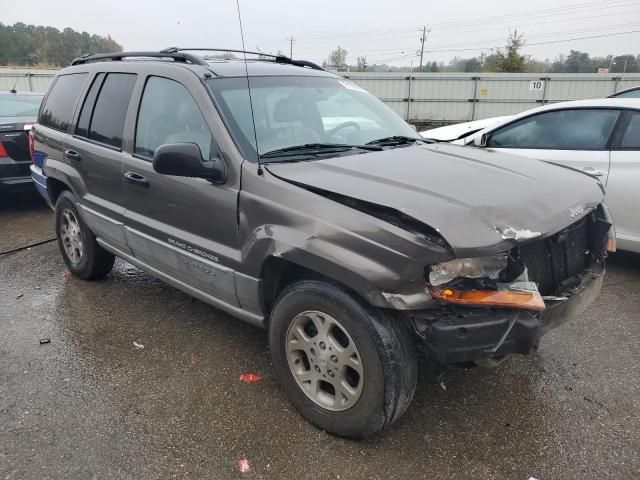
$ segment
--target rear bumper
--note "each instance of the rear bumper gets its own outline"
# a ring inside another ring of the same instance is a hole
[[[449,307],[445,310],[413,312],[412,320],[422,343],[431,357],[443,363],[456,363],[505,356],[511,354],[527,354],[538,346],[541,337],[550,330],[580,315],[595,299],[601,291],[605,270],[603,266],[585,271],[579,284],[563,294],[568,299],[557,301],[547,301],[545,310],[539,313],[521,310]]]
[[[33,182],[30,176],[24,177],[0,177],[0,193],[15,193],[31,191],[33,190]]]
[[[36,189],[45,200],[46,202],[50,204],[50,201],[47,188],[46,177],[43,172],[41,168],[33,164],[30,167],[31,175],[30,180],[31,178],[32,182]]]
[[[17,161],[10,157],[0,157],[0,193],[16,193],[26,191],[32,191],[33,187],[29,173],[29,168],[30,162],[26,161]]]

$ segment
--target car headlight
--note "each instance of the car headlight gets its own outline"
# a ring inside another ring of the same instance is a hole
[[[432,286],[436,286],[444,284],[458,277],[473,278],[482,278],[487,277],[493,279],[497,279],[500,272],[507,267],[507,254],[503,253],[494,256],[457,259],[433,265],[430,267],[429,282]]]

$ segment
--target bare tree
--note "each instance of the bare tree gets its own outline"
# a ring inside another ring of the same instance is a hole
[[[338,67],[346,65],[347,54],[348,52],[344,49],[339,46],[330,53],[326,63],[330,66],[338,66]]]

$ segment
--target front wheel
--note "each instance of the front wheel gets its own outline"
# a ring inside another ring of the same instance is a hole
[[[269,327],[269,339],[274,366],[285,391],[292,402],[306,418],[324,430],[340,436],[352,438],[361,438],[374,433],[390,425],[402,415],[412,400],[415,391],[417,375],[417,361],[413,342],[405,323],[398,318],[364,303],[339,286],[321,281],[310,280],[296,283],[290,286],[280,295],[272,312]]]

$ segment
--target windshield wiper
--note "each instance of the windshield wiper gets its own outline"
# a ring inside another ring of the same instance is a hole
[[[260,155],[261,158],[266,158],[290,156],[320,153],[328,153],[345,151],[355,149],[359,149],[375,151],[383,150],[380,146],[368,145],[331,144],[329,143],[311,143],[307,144],[297,145],[272,150]]]
[[[407,144],[412,144],[419,141],[423,139],[419,138],[397,135],[393,136],[385,137],[368,142],[366,145],[370,145],[389,146]]]

